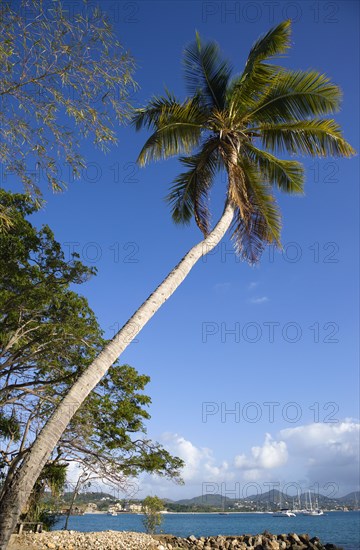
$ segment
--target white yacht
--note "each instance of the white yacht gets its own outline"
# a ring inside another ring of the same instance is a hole
[[[296,514],[291,511],[288,509],[282,509],[277,512],[273,513],[273,517],[296,517]]]

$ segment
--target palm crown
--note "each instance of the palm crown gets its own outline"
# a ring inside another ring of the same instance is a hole
[[[136,111],[133,121],[137,130],[144,127],[153,131],[140,152],[138,162],[143,166],[149,161],[181,154],[180,160],[186,169],[175,180],[167,198],[171,206],[174,222],[188,223],[194,215],[197,225],[206,237],[210,231],[210,220],[208,206],[209,192],[218,169],[225,169],[228,175],[227,200],[234,207],[233,235],[237,251],[251,263],[257,262],[266,244],[280,242],[281,217],[273,193],[274,187],[289,193],[303,193],[304,173],[302,164],[294,160],[282,160],[273,153],[307,154],[313,156],[350,156],[355,152],[344,139],[339,126],[334,120],[322,117],[339,110],[342,91],[325,76],[314,71],[293,71],[268,63],[269,59],[284,53],[290,46],[290,21],[284,21],[272,29],[252,46],[242,75],[231,79],[231,68],[228,62],[222,59],[217,44],[212,41],[204,45],[197,33],[195,41],[184,50],[185,80],[190,97],[181,102],[168,92],[163,96],[152,98],[148,105]]]

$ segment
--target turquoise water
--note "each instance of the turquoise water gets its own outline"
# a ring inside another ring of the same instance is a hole
[[[276,518],[268,514],[232,514],[228,515],[208,514],[165,514],[161,530],[165,533],[170,533],[177,536],[186,537],[192,534],[196,536],[204,536],[254,534],[260,533],[266,530],[276,534],[293,532],[300,533],[307,533],[311,536],[318,536],[325,543],[330,542],[343,547],[346,550],[360,550],[360,512],[329,512],[320,517],[300,516],[293,518]],[[111,530],[143,532],[142,516],[134,514],[124,514],[118,516],[87,514],[83,516],[71,516],[68,529],[82,531],[98,531]],[[60,518],[53,529],[61,529],[64,524],[65,518]]]

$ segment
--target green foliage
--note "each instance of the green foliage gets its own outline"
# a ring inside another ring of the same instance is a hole
[[[285,53],[290,46],[291,21],[287,20],[279,24],[255,42],[249,54],[243,73],[232,81],[227,92],[227,97],[231,112],[242,113],[251,105],[256,105],[264,89],[268,88],[269,84],[277,75],[279,68],[275,65],[263,62],[268,61],[274,57],[278,57]],[[246,97],[246,101],[242,100]]]
[[[174,222],[178,222],[189,223],[194,214],[197,224],[205,236],[209,231],[209,217],[207,207],[207,198],[209,189],[218,167],[218,147],[219,143],[217,138],[209,138],[199,153],[188,157],[181,157],[180,161],[188,170],[182,173],[176,178],[168,196],[167,201],[171,204]]]
[[[233,237],[236,251],[251,264],[258,261],[265,246],[273,242],[280,246],[281,218],[274,196],[274,187],[289,193],[302,193],[304,185],[304,167],[297,161],[277,158],[273,153],[307,154],[313,156],[327,155],[348,157],[356,153],[342,136],[340,127],[333,119],[321,118],[338,111],[342,91],[325,76],[315,71],[295,71],[286,69],[269,62],[285,53],[290,45],[291,21],[283,21],[255,42],[251,50],[242,73],[230,81],[231,65],[221,57],[219,47],[213,42],[203,44],[197,32],[194,42],[184,49],[185,81],[190,97],[181,102],[168,92],[166,96],[152,99],[145,107],[136,111],[133,122],[137,131],[143,127],[153,131],[139,154],[138,162],[143,165],[150,161],[181,154],[180,161],[187,169],[176,178],[167,198],[171,208],[173,220],[177,223],[188,223],[193,217],[205,237],[210,231],[209,195],[218,170],[225,170],[228,177],[227,199],[235,208],[235,220],[233,226]]]
[[[142,503],[142,507],[144,515],[143,519],[143,523],[147,533],[151,534],[155,533],[157,528],[161,525],[163,518],[162,514],[160,513],[164,508],[164,503],[159,497],[155,496],[147,496]]]
[[[66,482],[66,478],[68,463],[48,462],[43,469],[41,474],[36,483],[42,483],[47,485],[50,489],[53,496],[58,496],[63,489]]]
[[[95,270],[82,264],[75,253],[67,259],[48,225],[37,230],[26,218],[36,211],[36,205],[28,196],[8,193],[0,189],[0,203],[11,212],[13,224],[7,233],[0,233],[0,439],[3,444],[0,448],[0,474],[7,484],[31,448],[33,441],[60,401],[106,343],[95,316],[84,297],[69,289],[71,285],[82,284],[95,274]],[[126,489],[129,476],[136,476],[140,471],[153,472],[179,480],[179,471],[183,464],[181,460],[172,456],[157,443],[146,438],[145,422],[150,418],[147,408],[152,400],[142,392],[150,379],[128,365],[113,365],[84,403],[67,428],[53,453],[44,473],[47,485],[56,488],[55,470],[50,477],[49,467],[53,464],[63,464],[70,460],[77,462],[88,472]]]
[[[136,118],[134,119],[135,127],[139,128],[143,125],[148,128],[154,125],[158,128],[146,142],[139,155],[138,161],[142,166],[151,160],[157,160],[184,152],[189,152],[198,142],[205,119],[204,114],[201,110],[197,96],[182,103],[177,102],[173,96],[169,95],[165,98],[156,98],[150,102],[149,109],[142,109],[138,110]]]
[[[36,482],[27,505],[27,509],[23,516],[22,520],[29,522],[42,522],[46,529],[50,530],[56,519],[55,517],[48,514],[47,511],[47,507],[42,501],[46,488],[50,488],[51,492],[54,497],[58,496],[63,489],[66,483],[67,463],[49,462],[44,467],[40,476]]]
[[[103,344],[102,334],[95,317],[88,305],[86,299],[69,289],[71,284],[81,284],[95,273],[95,269],[84,266],[75,255],[66,259],[50,228],[46,225],[37,231],[24,217],[35,211],[34,203],[22,195],[13,195],[0,190],[0,201],[11,213],[13,225],[7,233],[0,233],[0,275],[1,279],[0,296],[1,315],[0,320],[0,380],[4,384],[0,392],[0,403],[4,406],[18,401],[23,404],[23,412],[30,403],[32,407],[31,415],[42,414],[38,407],[43,411],[62,395],[69,380],[76,378]],[[11,408],[11,419],[17,418],[19,411]]]
[[[18,422],[14,414],[7,415],[0,410],[0,438],[7,440],[12,440],[17,443],[20,439],[20,430]]]
[[[151,417],[143,407],[151,404],[151,399],[141,392],[150,379],[146,376],[138,374],[136,370],[128,365],[115,365],[110,368],[102,380],[89,396],[71,421],[61,440],[61,449],[65,452],[69,452],[74,459],[80,462],[84,453],[91,448],[84,463],[86,471],[97,473],[105,480],[115,483],[127,490],[127,481],[144,471],[171,478],[181,484],[180,471],[184,464],[182,460],[169,454],[161,445],[146,438],[146,430],[144,421]],[[130,482],[129,493],[134,490]]]
[[[188,91],[191,95],[198,95],[201,102],[204,106],[212,108],[214,106],[220,110],[225,106],[226,91],[231,72],[231,68],[228,62],[222,59],[220,53],[218,45],[212,42],[203,45],[200,38],[200,34],[196,33],[196,38],[195,42],[187,46],[184,53],[184,65],[185,71],[184,75]]]
[[[83,3],[79,13],[73,13],[62,4],[61,0],[46,2],[39,0],[21,0],[16,3],[2,2],[0,17],[0,160],[7,170],[18,175],[28,192],[40,194],[37,178],[39,173],[43,173],[52,189],[59,190],[65,187],[66,183],[59,173],[57,162],[62,159],[70,168],[74,177],[78,177],[85,161],[80,155],[79,142],[80,138],[92,136],[94,144],[104,150],[116,141],[114,122],[122,123],[127,120],[131,109],[129,95],[135,86],[132,76],[134,69],[134,62],[129,54],[116,39],[108,19],[100,9]],[[9,219],[4,211],[0,210],[0,218],[7,223]]]

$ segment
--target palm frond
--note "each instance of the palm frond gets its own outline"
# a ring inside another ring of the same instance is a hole
[[[246,176],[247,185],[251,192],[253,202],[257,210],[254,226],[255,232],[258,236],[265,244],[274,243],[281,247],[280,239],[281,229],[281,215],[270,185],[263,181],[260,173],[256,166],[251,163],[245,158],[240,161]]]
[[[189,223],[193,215],[198,226],[205,236],[209,233],[210,219],[208,207],[208,193],[213,181],[216,172],[220,166],[220,162],[218,152],[218,138],[210,138],[204,145],[198,154],[188,157],[183,157],[179,160],[189,169],[185,172],[181,173],[175,180],[169,194],[165,199],[171,204],[172,217],[175,223]]]
[[[255,264],[259,259],[266,245],[272,243],[280,244],[281,219],[280,214],[270,187],[262,181],[257,167],[246,159],[239,159],[239,163],[237,169],[239,174],[242,174],[241,179],[237,178],[231,183],[239,188],[237,193],[231,192],[231,196],[242,196],[246,195],[248,203],[244,214],[244,210],[238,202],[233,202],[236,208],[232,235],[237,253],[245,260],[251,264]]]
[[[229,178],[228,191],[228,197],[239,212],[245,226],[247,226],[252,214],[252,208],[251,197],[249,196],[247,183],[245,175],[241,165],[237,163],[228,166],[228,174]]]
[[[137,131],[143,128],[149,129],[156,128],[161,115],[167,112],[171,112],[180,103],[173,94],[167,91],[165,96],[154,96],[145,107],[136,109],[132,117],[131,122]]]
[[[284,70],[279,72],[269,87],[267,92],[259,101],[256,107],[251,108],[247,114],[246,119],[253,122],[268,123],[294,122],[300,119],[312,118],[335,112],[339,109],[341,97],[341,91],[339,87],[331,83],[327,77],[315,71],[292,71]]]
[[[229,85],[227,95],[227,105],[233,119],[241,121],[248,112],[256,108],[260,100],[266,93],[272,81],[276,78],[277,74],[281,71],[281,67],[260,62],[254,68],[251,74],[244,79],[243,75],[234,79]]]
[[[283,53],[290,47],[291,20],[287,20],[282,22],[256,41],[249,54],[243,73],[230,84],[227,97],[229,105],[236,111],[238,115],[243,113],[245,108],[253,106],[269,85],[281,68],[264,62],[263,61]]]
[[[202,44],[199,34],[196,32],[196,40],[185,48],[184,53],[184,76],[188,91],[191,95],[198,94],[201,99],[202,104],[208,108],[216,107],[221,110],[225,106],[226,92],[231,72],[231,68],[228,62],[221,58],[218,45],[214,42],[209,42],[206,44]]]
[[[258,168],[265,181],[272,185],[276,185],[281,190],[290,193],[303,193],[304,181],[304,169],[301,163],[294,161],[282,160],[267,152],[261,150],[249,143],[243,145],[243,151],[251,163],[255,164]]]
[[[291,122],[280,124],[264,124],[255,130],[261,134],[262,145],[269,150],[276,152],[286,151],[292,154],[299,153],[314,156],[320,156],[349,157],[355,154],[355,150],[346,141],[343,137],[340,126],[333,119],[314,119],[316,120]]]
[[[251,48],[245,67],[244,74],[250,73],[254,64],[263,60],[285,53],[290,46],[291,24],[291,20],[289,19],[282,22],[268,31],[268,32],[257,40]]]
[[[165,159],[171,156],[183,153],[189,153],[198,143],[202,132],[206,124],[206,116],[198,101],[197,97],[186,100],[182,103],[174,102],[162,104],[160,109],[156,110],[148,116],[144,113],[139,113],[137,120],[133,120],[135,124],[151,126],[155,128],[155,132],[150,136],[141,150],[137,161],[142,166],[151,160]]]

